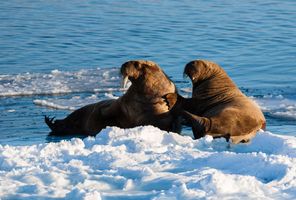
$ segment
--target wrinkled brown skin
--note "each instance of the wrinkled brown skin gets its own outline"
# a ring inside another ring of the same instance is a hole
[[[242,93],[239,89],[222,68],[215,63],[203,60],[195,60],[190,62],[185,66],[184,73],[186,75],[191,79],[193,85],[192,98],[187,99],[175,94],[168,94],[165,98],[170,108],[173,107],[172,112],[176,115],[181,115],[192,128],[195,139],[197,139],[209,134],[215,138],[224,137],[228,140],[231,139],[232,143],[236,144],[242,142],[247,142],[255,136],[256,132],[260,129],[265,129],[266,121],[264,116],[258,105]]]
[[[76,134],[89,135],[95,135],[107,126],[115,126],[123,128],[130,128],[143,125],[152,125],[166,131],[180,132],[181,126],[179,118],[170,113],[167,105],[165,101],[162,97],[168,93],[177,93],[176,87],[161,69],[158,65],[150,61],[137,60],[135,61],[128,61],[121,66],[121,73],[123,77],[127,77],[132,83],[126,93],[117,100],[107,100],[94,104],[88,105],[77,110],[72,113],[63,120],[52,120],[45,116],[45,121],[52,131],[52,134],[57,135],[72,135]]]

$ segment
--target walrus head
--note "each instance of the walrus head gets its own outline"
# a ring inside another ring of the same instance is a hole
[[[193,84],[210,78],[214,76],[223,71],[224,72],[222,68],[221,68],[216,64],[212,62],[203,60],[194,60],[188,63],[187,63],[184,69],[184,76],[188,76],[191,80]]]
[[[121,72],[123,79],[122,86],[125,87],[127,83],[128,79],[129,80],[133,83],[134,83],[141,78],[142,78],[150,72],[160,71],[160,67],[155,63],[151,61],[139,60],[132,60],[134,61],[129,61],[124,63],[121,67]]]
[[[139,60],[134,60],[124,63],[121,67],[121,72],[123,80],[122,85],[123,83],[123,87],[125,87],[128,80],[132,81],[132,85],[145,93],[154,94],[164,94],[177,91],[176,90],[175,86],[172,82],[157,64],[151,61]]]

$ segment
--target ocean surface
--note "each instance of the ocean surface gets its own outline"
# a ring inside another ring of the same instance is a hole
[[[239,0],[222,1],[166,0],[95,1],[35,0],[30,1],[10,0],[0,2],[0,145],[27,145],[55,141],[59,141],[64,138],[48,137],[49,130],[44,121],[44,115],[56,116],[56,118],[63,118],[73,110],[87,104],[110,98],[116,98],[124,92],[120,87],[119,69],[122,63],[134,59],[142,59],[151,60],[159,64],[168,75],[176,84],[182,95],[190,96],[191,81],[183,78],[183,68],[186,63],[195,59],[209,59],[221,65],[244,93],[256,101],[262,109],[267,119],[267,131],[277,134],[296,136],[296,2],[292,0],[243,1]],[[185,128],[182,133],[189,134],[190,130]]]

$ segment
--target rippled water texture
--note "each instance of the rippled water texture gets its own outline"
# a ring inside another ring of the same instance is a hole
[[[187,0],[183,1],[167,0],[162,1],[152,0],[116,1],[45,0],[35,1],[10,0],[1,2],[0,7],[0,106],[0,144],[22,144],[44,142],[49,130],[43,122],[43,113],[64,117],[70,110],[91,102],[120,95],[118,69],[123,62],[133,59],[144,59],[156,61],[176,83],[181,92],[190,87],[188,80],[182,78],[183,66],[192,59],[210,59],[220,64],[247,95],[252,97],[260,104],[268,120],[269,130],[276,133],[295,135],[296,117],[296,1],[277,1],[273,0],[259,1],[201,1]],[[102,73],[109,74],[106,79]]]

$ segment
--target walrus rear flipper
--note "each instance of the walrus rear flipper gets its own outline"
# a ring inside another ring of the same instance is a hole
[[[56,127],[54,122],[54,118],[56,117],[50,118],[49,117],[45,115],[44,118],[45,122],[51,130],[53,132],[55,132]]]
[[[194,136],[195,139],[198,139],[205,136],[206,133],[210,130],[211,124],[211,120],[207,118],[198,116],[190,113],[191,112],[185,111],[183,111],[182,114],[182,116],[192,128],[192,129]]]
[[[79,130],[76,130],[73,125],[69,126],[65,126],[64,121],[65,120],[55,120],[55,117],[51,118],[50,118],[47,116],[44,117],[45,122],[51,130],[52,131],[48,134],[51,135],[61,136],[70,135],[80,135],[78,134],[83,131]]]
[[[45,122],[51,130],[50,135],[57,135],[59,136],[75,134],[76,133],[72,131],[69,127],[65,127],[63,121],[65,120],[55,120],[55,117],[51,118],[50,118],[47,116],[46,115],[44,119],[45,121]]]

